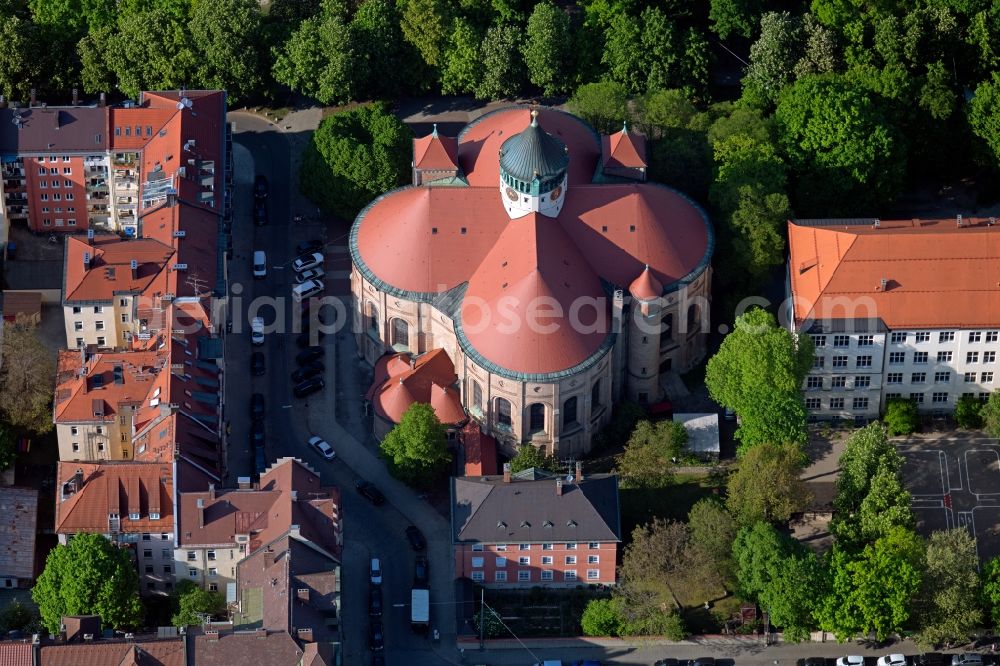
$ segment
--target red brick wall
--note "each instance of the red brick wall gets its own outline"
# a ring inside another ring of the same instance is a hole
[[[506,550],[499,544],[485,544],[482,551],[474,551],[471,543],[455,544],[456,576],[473,578],[473,572],[483,572],[483,585],[494,587],[543,586],[574,586],[578,584],[614,584],[616,580],[617,543],[611,542],[598,543],[596,548],[590,548],[590,543],[576,543],[576,548],[567,548],[568,543],[553,543],[551,549],[545,549],[542,543],[527,544],[528,550],[521,550],[521,544],[514,543],[506,544]],[[567,580],[564,574],[566,570],[576,571],[577,580]],[[507,573],[507,581],[498,581],[495,575],[498,571]],[[552,571],[551,580],[542,580],[543,571]],[[597,578],[588,578],[588,570],[597,570]],[[576,564],[566,564],[566,557],[576,557]],[[506,566],[498,566],[497,557],[506,559]],[[527,580],[520,580],[519,572],[527,572]],[[551,563],[543,563],[542,557],[552,557]],[[597,563],[588,562],[591,556],[599,558]],[[477,558],[482,558],[481,566],[475,566]],[[527,558],[527,564],[519,563],[522,557]]]
[[[84,158],[80,156],[71,156],[68,162],[63,162],[63,155],[54,155],[56,162],[50,162],[50,154],[42,157],[25,157],[24,161],[29,209],[29,226],[33,231],[46,233],[65,232],[78,232],[88,229],[87,205],[84,172]],[[45,175],[38,173],[41,168],[45,168]],[[66,181],[70,181],[71,187],[65,187]],[[56,175],[49,172],[53,169],[57,169]],[[56,224],[59,219],[63,220],[61,226]],[[69,174],[63,173],[66,168],[70,170]],[[54,180],[59,187],[52,187]],[[42,199],[43,194],[47,196],[47,201]],[[72,199],[68,199],[66,195],[72,195]],[[54,199],[58,193],[59,201]],[[41,187],[43,181],[47,187]],[[44,220],[49,220],[47,226]],[[75,225],[71,224],[74,219]]]

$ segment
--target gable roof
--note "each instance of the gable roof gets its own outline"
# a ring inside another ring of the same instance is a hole
[[[454,542],[515,543],[571,541],[578,542],[621,541],[617,475],[599,474],[587,477],[580,483],[565,481],[561,478],[541,478],[530,480],[514,477],[506,484],[501,476],[487,476],[475,478],[453,477],[451,481],[451,510]],[[557,496],[556,481],[562,481],[562,494]]]
[[[0,487],[0,577],[9,577],[28,579],[34,578],[36,534],[38,518],[38,491],[32,488],[10,487]],[[0,658],[0,664],[6,663]]]
[[[643,135],[630,133],[626,125],[621,131],[609,136],[602,136],[602,161],[605,168],[627,168],[642,169],[648,166],[646,158],[646,140]]]
[[[871,219],[849,220],[798,220],[789,222],[789,270],[796,322],[848,319],[878,319],[891,329],[947,328],[975,328],[995,326],[1000,319],[1000,227],[983,218],[965,218],[960,225],[953,219],[885,221]]]
[[[33,647],[31,643],[26,641],[0,641],[0,665],[5,666],[33,666]]]
[[[189,633],[191,637],[191,647],[188,658],[188,666],[229,666],[250,661],[267,666],[299,666],[303,657],[303,651],[292,637],[286,631],[274,632],[266,632],[266,636],[259,636],[255,631],[232,632],[220,631],[218,635],[207,636],[199,629],[191,629]]]
[[[95,236],[93,244],[89,244],[85,236],[67,236],[66,243],[63,291],[63,303],[68,304],[79,302],[111,302],[117,294],[140,294],[153,287],[165,292],[166,286],[166,268],[175,251],[170,245],[151,238],[123,240],[116,236]],[[134,276],[130,265],[133,259],[138,263]],[[85,263],[85,257],[89,257],[89,265]]]
[[[30,108],[10,109],[0,109],[0,152],[7,154],[24,153],[60,154],[65,152],[106,151],[109,144],[108,129],[108,107],[94,106],[44,107],[35,106]],[[14,124],[15,117],[20,118],[19,126]]]
[[[100,422],[115,421],[123,407],[134,408],[147,404],[158,386],[163,384],[157,381],[169,372],[165,368],[168,356],[162,352],[143,351],[101,352],[89,354],[85,363],[79,350],[60,350],[58,357],[56,387],[54,402],[54,422]]]
[[[114,641],[100,640],[88,643],[77,643],[61,645],[43,645],[40,650],[40,666],[185,666],[185,637],[154,639],[138,641]]]
[[[157,532],[167,533],[173,531],[173,473],[171,464],[120,462],[84,463],[76,462],[59,462],[57,475],[55,531],[60,534],[86,532],[107,533],[109,529],[109,514],[118,514],[120,522],[120,532],[127,533]],[[83,484],[73,492],[69,484],[78,471],[82,474]],[[139,513],[139,519],[130,519],[129,513]],[[159,519],[150,518],[150,513],[159,513]]]
[[[439,136],[435,123],[432,133],[424,137],[413,139],[413,167],[419,170],[439,171],[452,171],[458,169],[457,149],[458,145],[457,140],[453,137]]]

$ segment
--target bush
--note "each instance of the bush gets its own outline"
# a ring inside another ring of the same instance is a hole
[[[900,399],[890,399],[887,403],[884,421],[890,436],[899,435],[908,435],[914,432],[919,427],[919,417],[916,403],[910,400]]]
[[[977,429],[983,427],[983,419],[981,415],[981,411],[983,403],[973,396],[961,396],[957,402],[955,412],[955,418],[959,427],[965,429]]]
[[[581,619],[581,625],[584,635],[591,636],[618,636],[622,634],[625,622],[621,612],[621,600],[616,598],[609,599],[593,599],[587,604]]]

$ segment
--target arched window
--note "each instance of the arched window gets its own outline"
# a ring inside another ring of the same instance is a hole
[[[690,334],[699,330],[700,324],[700,307],[696,304],[689,305],[687,316],[687,333]]]
[[[532,403],[529,408],[529,434],[541,433],[545,431],[545,406],[541,403]]]
[[[408,325],[406,321],[399,318],[392,319],[391,336],[391,344],[394,350],[399,351],[408,351]]]
[[[591,398],[591,414],[595,413],[601,409],[601,380],[599,379],[592,385]]]
[[[577,397],[575,396],[566,400],[563,404],[563,409],[562,413],[563,417],[563,429],[569,428],[577,423]]]
[[[503,398],[496,398],[495,403],[495,420],[498,426],[504,427],[509,429],[512,425],[511,410],[511,403],[507,400]]]
[[[472,384],[472,408],[482,414],[483,399],[482,390],[479,384],[474,380],[470,380]]]
[[[367,328],[373,331],[379,337],[380,328],[379,313],[375,304],[371,302],[367,302]]]

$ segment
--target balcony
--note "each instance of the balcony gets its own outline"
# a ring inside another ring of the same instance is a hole
[[[114,184],[116,189],[136,189],[138,185],[137,183],[137,179],[133,177],[115,177]]]
[[[135,218],[135,210],[118,210],[117,216],[120,221],[126,221],[131,220]]]
[[[17,192],[25,190],[25,180],[22,178],[5,178],[4,183],[4,188],[6,192]]]
[[[113,160],[112,164],[115,169],[135,168],[137,161],[137,155],[133,153],[126,153],[124,154],[117,154]]]
[[[2,176],[5,178],[12,177],[21,178],[25,178],[25,172],[23,167],[11,165],[4,165],[2,172]]]

